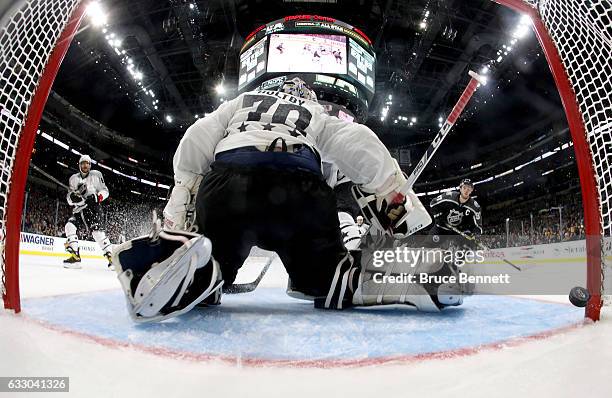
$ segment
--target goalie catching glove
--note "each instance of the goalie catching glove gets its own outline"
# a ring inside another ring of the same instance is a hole
[[[119,279],[126,297],[128,311],[132,319],[137,322],[159,321],[180,315],[187,312],[210,296],[219,301],[223,282],[219,265],[211,256],[212,246],[210,240],[203,236],[183,231],[166,231],[161,229],[161,222],[155,221],[153,231],[150,235],[136,238],[121,245],[114,250],[113,259]]]
[[[373,193],[364,190],[356,185],[351,188],[354,197],[357,202],[364,217],[373,228],[372,232],[390,235],[398,239],[402,239],[428,226],[432,221],[431,217],[414,192],[410,188],[405,195],[399,191],[405,186],[407,180],[396,162],[396,172],[389,178],[383,187]]]

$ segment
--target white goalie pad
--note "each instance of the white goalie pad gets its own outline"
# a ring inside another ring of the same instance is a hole
[[[373,262],[371,260],[372,253],[365,249],[363,254],[361,271],[357,287],[353,296],[353,305],[360,306],[370,306],[394,304],[409,304],[415,306],[419,311],[428,312],[440,312],[439,308],[434,302],[429,292],[421,284],[404,280],[388,282],[384,279],[391,276],[429,274],[437,272],[444,266],[444,262],[434,261],[420,261],[417,265],[405,262],[390,262],[381,267],[372,266]]]
[[[127,307],[131,318],[137,322],[147,322],[160,321],[186,313],[207,297],[221,289],[223,282],[219,265],[211,256],[212,244],[206,237],[184,232],[170,232],[162,231],[154,237],[147,236],[134,239],[118,246],[113,255],[113,263],[117,265],[118,278],[126,295]],[[151,264],[145,264],[158,257],[163,257],[172,252],[168,258],[160,258]]]

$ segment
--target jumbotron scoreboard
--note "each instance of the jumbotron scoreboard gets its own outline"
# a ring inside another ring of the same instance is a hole
[[[284,75],[298,74],[316,91],[321,103],[325,106],[333,108],[330,113],[352,120],[364,120],[367,114],[367,107],[374,94],[375,86],[375,65],[376,57],[371,41],[366,34],[357,28],[332,18],[313,15],[296,15],[283,18],[259,27],[247,36],[240,52],[240,65],[238,91],[242,92],[261,87],[278,85]]]

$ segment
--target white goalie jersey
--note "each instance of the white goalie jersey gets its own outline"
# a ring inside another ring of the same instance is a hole
[[[322,106],[315,102],[277,91],[259,90],[241,94],[236,98],[223,104],[214,112],[190,126],[181,140],[173,159],[175,184],[170,200],[164,211],[165,218],[170,220],[170,227],[183,228],[185,214],[190,211],[202,176],[207,172],[217,153],[243,147],[257,147],[263,150],[277,138],[281,138],[289,145],[300,144],[308,146],[333,163],[353,182],[362,186],[365,191],[376,192],[387,190],[401,170],[374,132],[362,124],[351,123],[326,114]]]

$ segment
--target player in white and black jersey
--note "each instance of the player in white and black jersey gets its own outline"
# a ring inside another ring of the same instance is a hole
[[[469,242],[460,235],[456,233],[453,229],[457,229],[467,236],[472,237],[482,234],[482,213],[480,205],[471,196],[474,190],[474,186],[470,179],[464,179],[461,183],[458,191],[450,191],[440,195],[433,199],[430,204],[431,211],[434,219],[434,225],[429,234],[435,246],[446,246],[452,243],[461,247]]]
[[[105,233],[103,225],[104,218],[101,203],[108,198],[109,192],[101,172],[97,170],[91,170],[91,158],[87,155],[82,155],[79,160],[79,172],[71,176],[69,180],[69,191],[67,195],[67,203],[73,207],[73,213],[65,225],[65,231],[67,240],[65,246],[66,250],[71,256],[64,261],[64,268],[81,268],[81,258],[77,233],[78,229],[91,235],[97,243],[108,261],[108,268],[113,269],[111,257],[111,244]]]
[[[219,304],[223,286],[230,285],[253,246],[277,252],[296,291],[313,300],[316,308],[341,308],[387,304],[410,304],[424,311],[438,311],[446,305],[461,305],[461,289],[440,285],[424,287],[414,283],[398,284],[376,281],[375,273],[440,273],[448,266],[441,259],[415,264],[392,262],[381,267],[370,262],[373,251],[349,251],[343,244],[334,191],[325,181],[321,168],[321,159],[328,159],[353,182],[359,194],[359,206],[368,223],[395,236],[406,235],[431,222],[431,218],[412,190],[406,188],[407,179],[387,149],[368,127],[327,115],[314,93],[301,78],[286,79],[277,90],[263,89],[241,94],[189,128],[183,137],[174,157],[175,185],[164,211],[164,229],[159,222],[150,235],[131,240],[115,249],[113,258],[128,304],[129,313],[135,321],[157,321],[185,313],[200,303]]]

